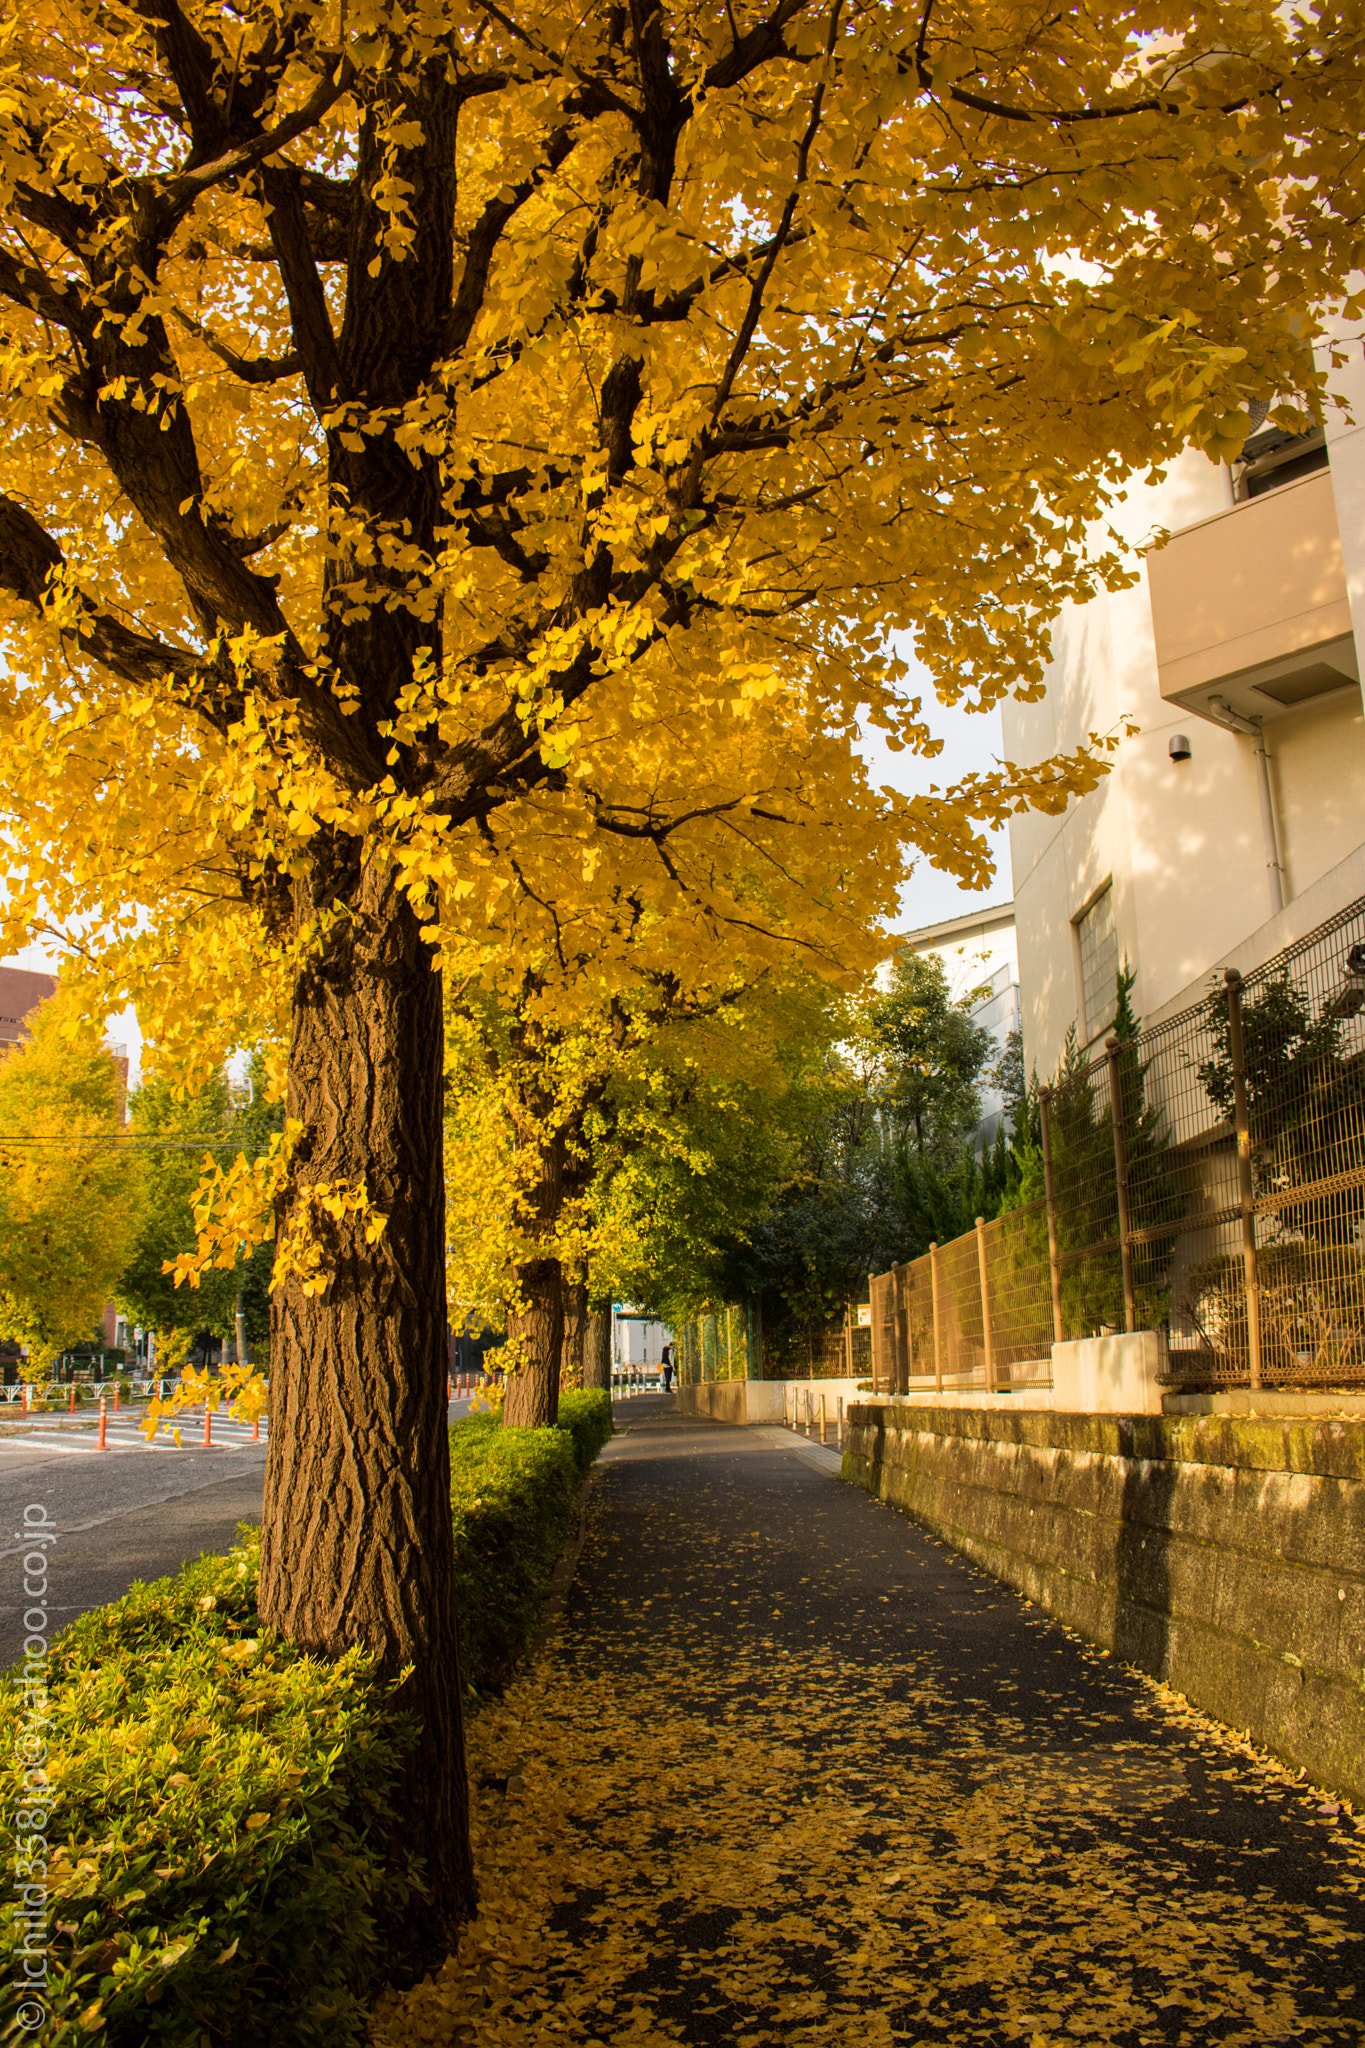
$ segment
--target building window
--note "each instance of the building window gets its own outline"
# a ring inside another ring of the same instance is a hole
[[[1329,458],[1323,428],[1315,427],[1301,434],[1291,434],[1271,425],[1264,425],[1250,436],[1233,468],[1234,497],[1238,502],[1257,497],[1329,466]]]
[[[1114,1020],[1118,955],[1114,921],[1112,884],[1107,884],[1076,921],[1086,1040],[1092,1040]]]

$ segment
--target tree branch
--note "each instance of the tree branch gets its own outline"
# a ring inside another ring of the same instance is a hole
[[[206,163],[186,167],[162,186],[163,202],[174,218],[184,213],[200,195],[215,186],[261,166],[265,160],[317,124],[354,83],[357,73],[350,59],[342,55],[331,78],[323,77],[304,105],[271,127]]]
[[[250,384],[263,384],[279,381],[300,373],[303,359],[296,350],[280,358],[259,357],[245,358],[217,339],[203,324],[178,306],[172,311],[179,324],[192,334],[240,380]]]
[[[464,348],[483,303],[490,267],[504,229],[549,174],[558,169],[571,153],[578,137],[570,127],[561,127],[550,134],[543,163],[511,190],[510,199],[490,199],[470,233],[463,266],[442,343],[444,354],[454,356]]]
[[[135,632],[111,614],[99,611],[92,601],[80,595],[81,621],[74,634],[82,653],[136,686],[187,677],[203,664],[196,654]],[[62,549],[24,506],[0,492],[0,586],[40,613],[45,613],[54,582],[64,580],[66,564]]]
[[[55,284],[38,265],[22,263],[5,251],[0,249],[0,294],[66,331],[84,336],[88,332],[90,324],[78,294],[69,286]]]
[[[755,68],[778,56],[790,56],[784,34],[786,24],[807,10],[811,0],[781,0],[768,18],[735,42],[729,53],[706,69],[703,82],[706,91],[724,90],[738,84]]]

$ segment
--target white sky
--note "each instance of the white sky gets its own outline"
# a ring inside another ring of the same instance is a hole
[[[943,751],[931,761],[907,752],[889,753],[879,733],[867,731],[861,747],[872,777],[879,786],[889,785],[908,795],[927,793],[932,786],[945,787],[973,770],[986,771],[994,766],[1003,748],[1000,711],[972,712],[960,704],[952,708],[937,702],[926,677],[909,681],[925,697],[925,722],[944,743]],[[901,927],[911,929],[1009,901],[1013,893],[1007,830],[988,835],[996,874],[985,891],[967,891],[952,877],[921,861],[902,894]]]

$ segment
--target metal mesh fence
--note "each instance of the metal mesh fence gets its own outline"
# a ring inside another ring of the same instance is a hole
[[[1025,1154],[1022,1201],[997,1219],[872,1281],[873,1376],[886,1391],[973,1387],[994,1391],[1048,1381],[1052,1341],[1118,1329],[1159,1328],[1167,1338],[1167,1381],[1178,1387],[1290,1385],[1343,1386],[1365,1383],[1365,898],[1244,978],[1233,972],[1186,1012],[1088,1060],[1070,1058],[1042,1099],[1042,1146]]]
[[[867,1378],[871,1370],[873,1332],[850,1317],[832,1323],[773,1335],[764,1331],[756,1302],[720,1305],[697,1316],[676,1332],[676,1355],[680,1385],[736,1379],[835,1379],[849,1376]]]

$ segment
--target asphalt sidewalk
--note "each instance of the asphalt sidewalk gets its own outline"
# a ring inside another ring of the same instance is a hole
[[[834,1456],[781,1432],[682,1419],[663,1396],[617,1404],[619,1434],[602,1458],[586,1541],[559,1635],[532,1669],[470,1730],[483,1912],[442,1974],[381,2010],[377,2043],[584,2044],[972,2043],[1360,2043],[1365,2037],[1365,1840],[1353,1817],[1151,1682],[1116,1665],[894,1512],[840,1481]]]

